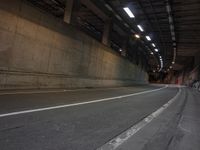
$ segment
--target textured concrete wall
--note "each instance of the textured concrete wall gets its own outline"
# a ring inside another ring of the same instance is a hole
[[[54,17],[47,13],[35,8],[23,1],[19,0],[2,0],[0,3],[0,78],[0,89],[13,89],[36,88],[70,88],[91,87],[114,86],[118,86],[136,83],[143,83],[147,82],[147,74],[137,66],[122,58],[100,43],[81,32],[66,24],[60,19]]]

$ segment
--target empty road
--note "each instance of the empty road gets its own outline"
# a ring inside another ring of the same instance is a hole
[[[68,91],[52,91],[41,93],[10,93],[0,95],[0,150],[92,150],[96,149],[140,121],[144,118],[158,109],[176,95],[178,91],[178,87],[154,86],[137,86],[133,87],[106,88],[102,89],[91,89]]]

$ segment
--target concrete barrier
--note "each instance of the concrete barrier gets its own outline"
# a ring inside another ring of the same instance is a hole
[[[26,1],[18,0],[2,0],[0,4],[0,83],[0,89],[51,88],[73,88],[92,87],[115,86],[119,86],[130,85],[136,83],[148,83],[148,75],[144,70],[121,57],[111,50],[94,39],[79,31],[72,26],[64,23],[61,18],[57,18],[30,5]]]

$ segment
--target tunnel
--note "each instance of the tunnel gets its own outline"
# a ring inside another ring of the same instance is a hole
[[[60,0],[0,0],[0,150],[200,150],[200,44],[200,0],[194,0]]]

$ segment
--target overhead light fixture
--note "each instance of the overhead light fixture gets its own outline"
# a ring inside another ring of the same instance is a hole
[[[136,32],[132,29],[131,28],[131,33],[135,33]]]
[[[123,24],[128,28],[131,27],[126,23]]]
[[[152,52],[149,54],[153,55],[155,53]]]
[[[122,52],[122,49],[119,49],[120,52]]]
[[[137,34],[135,34],[136,39],[137,38],[139,38],[141,37]]]
[[[148,36],[146,36],[146,39],[149,41],[151,41],[151,38]]]
[[[109,6],[111,5],[105,4],[105,6],[108,10],[113,11],[113,9]]]
[[[126,13],[128,14],[130,18],[135,18],[134,14],[132,12],[128,7],[125,7],[123,8]]]
[[[158,53],[158,49],[154,49],[156,53],[157,51]]]
[[[170,66],[170,69],[172,69],[172,66]]]
[[[174,60],[173,62],[172,60],[172,64],[175,64]]]
[[[142,27],[140,26],[142,25],[137,25],[137,26],[142,33],[144,31]]]
[[[153,45],[151,46],[156,47],[154,43],[151,44]]]
[[[114,16],[117,16],[115,17],[121,21],[122,21],[122,18],[118,15],[117,14]]]

